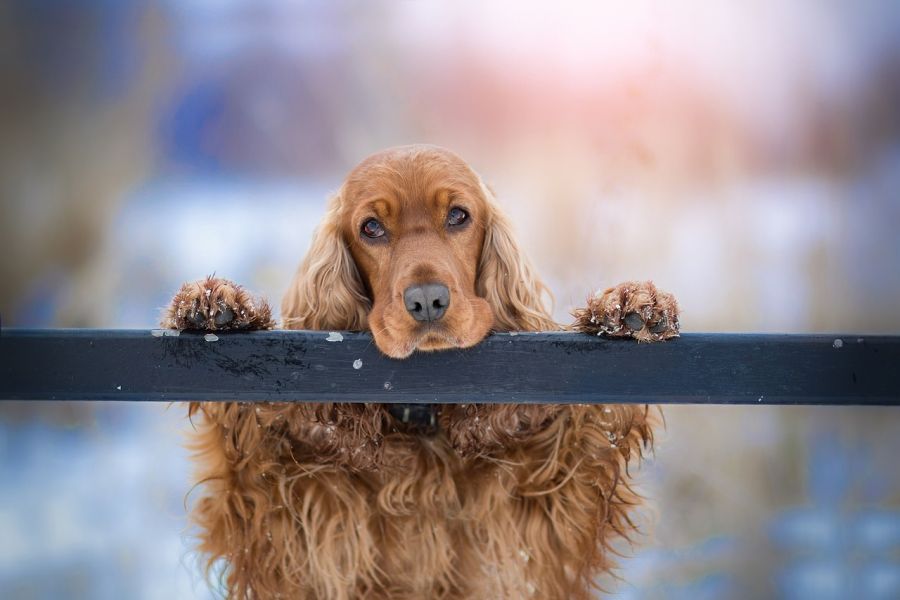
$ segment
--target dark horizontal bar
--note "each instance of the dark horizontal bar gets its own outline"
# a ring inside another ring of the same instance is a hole
[[[173,401],[186,400],[396,402],[553,402],[586,403],[617,402],[759,404],[900,404],[900,337],[829,335],[688,334],[666,343],[644,344],[571,333],[494,334],[472,349],[415,354],[404,361],[387,358],[375,348],[370,334],[288,331],[217,334],[213,337],[185,332],[175,336],[161,330],[7,330],[0,332],[0,399]]]

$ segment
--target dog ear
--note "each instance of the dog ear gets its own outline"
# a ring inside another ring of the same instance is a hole
[[[495,319],[494,330],[499,331],[551,331],[559,329],[544,304],[544,294],[552,300],[549,290],[537,276],[534,269],[515,241],[510,223],[497,206],[492,192],[482,181],[481,188],[488,207],[488,214],[476,285],[476,293],[491,305]]]
[[[338,330],[362,330],[366,328],[367,318],[371,303],[367,296],[358,270],[341,233],[341,222],[342,190],[331,198],[324,220],[314,234],[311,246],[295,275],[282,301],[282,318],[285,329]]]

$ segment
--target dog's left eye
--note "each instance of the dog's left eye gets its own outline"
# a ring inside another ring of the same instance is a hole
[[[371,239],[383,237],[385,233],[383,226],[375,219],[369,219],[364,222],[361,229],[363,234]]]
[[[454,207],[449,211],[447,221],[448,226],[457,226],[463,224],[469,217],[468,213],[464,210],[458,207]]]

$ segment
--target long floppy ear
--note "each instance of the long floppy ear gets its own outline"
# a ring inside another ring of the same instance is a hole
[[[489,209],[475,292],[490,304],[494,313],[496,331],[551,331],[561,329],[553,320],[544,304],[544,294],[553,299],[549,290],[537,276],[534,269],[515,241],[510,223],[500,211],[490,189],[482,181],[481,188]]]
[[[342,199],[342,190],[331,198],[323,221],[315,232],[311,246],[295,275],[282,301],[282,320],[285,329],[338,330],[364,330],[367,326],[367,315],[371,304],[354,261],[342,237],[340,220]]]

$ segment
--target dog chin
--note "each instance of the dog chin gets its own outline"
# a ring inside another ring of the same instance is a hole
[[[420,336],[415,343],[415,349],[421,351],[427,352],[461,347],[459,340],[435,331],[429,331]]]
[[[382,348],[383,352],[392,358],[401,359],[406,358],[416,351],[425,352],[430,352],[458,348],[468,347],[475,344],[472,342],[468,343],[439,328],[428,328],[414,334],[408,339],[388,348]]]

